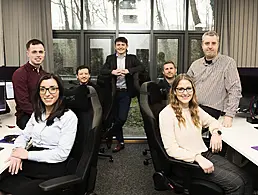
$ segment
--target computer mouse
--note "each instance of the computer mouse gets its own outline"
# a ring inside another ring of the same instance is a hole
[[[4,138],[4,139],[7,143],[11,143],[15,141],[15,139],[20,135],[6,135]]]

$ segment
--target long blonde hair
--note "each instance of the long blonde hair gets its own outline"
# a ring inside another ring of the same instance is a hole
[[[198,105],[196,96],[195,87],[193,81],[190,76],[186,75],[188,74],[183,73],[178,75],[173,82],[172,85],[169,96],[170,96],[170,104],[174,111],[179,122],[179,127],[181,123],[182,124],[185,125],[185,119],[182,115],[182,109],[177,98],[176,93],[176,89],[178,85],[181,80],[188,80],[191,84],[193,88],[193,94],[192,98],[189,103],[189,109],[191,116],[193,122],[196,127],[200,127],[200,124],[198,112]]]

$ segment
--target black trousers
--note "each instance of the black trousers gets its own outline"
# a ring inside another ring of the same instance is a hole
[[[16,123],[19,128],[23,130],[25,129],[26,125],[29,120],[31,116],[32,115],[26,114],[24,112],[23,116],[18,119],[18,117]]]
[[[0,191],[14,195],[41,195],[52,194],[52,192],[49,193],[43,192],[39,186],[40,183],[49,179],[62,176],[65,175],[66,171],[66,160],[65,162],[57,163],[45,163],[33,161],[25,160],[23,160],[22,169],[21,171],[20,169],[17,175],[11,175],[10,173],[6,173],[6,176],[0,180]]]
[[[113,107],[112,113],[114,118],[114,123],[112,129],[113,134],[115,135],[118,142],[120,143],[124,142],[123,131],[123,126],[125,123],[126,122],[130,107],[131,99],[129,92],[125,91],[117,91],[116,94],[114,102]]]
[[[221,155],[214,154],[208,151],[208,152],[203,153],[202,155],[213,163],[214,167],[214,172],[210,174],[205,174],[203,170],[202,169],[193,171],[192,175],[193,175],[194,178],[206,180],[213,182],[219,186],[224,190],[225,194],[226,195],[253,195],[252,181],[248,174],[246,172],[227,160],[223,157],[219,156]]]

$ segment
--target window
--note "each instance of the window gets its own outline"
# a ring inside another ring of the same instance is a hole
[[[119,30],[150,30],[150,13],[151,15],[150,6],[150,0],[140,0],[142,1],[136,0],[120,0],[119,3]]]
[[[91,72],[91,76],[95,76],[99,75],[100,70],[102,67],[104,63],[107,56],[111,54],[111,39],[105,39],[99,38],[101,39],[94,38],[90,38],[90,60]]]
[[[212,30],[214,27],[214,0],[189,0],[189,16],[188,29],[191,30],[201,31]]]
[[[189,66],[196,60],[204,56],[204,54],[202,48],[202,42],[201,38],[197,39],[198,38],[191,38],[190,41],[190,49],[189,53],[190,55],[190,59]]]
[[[167,61],[171,61],[171,60],[176,64],[174,65],[178,66],[178,50],[179,48],[178,39],[166,38],[160,38],[158,39],[157,40],[157,62],[156,60],[157,68],[157,78],[163,78],[163,73],[162,75],[163,68],[163,64]]]
[[[149,41],[150,39],[148,34],[121,34],[118,36],[123,36],[127,38],[128,40],[128,53],[131,54],[135,54],[144,66],[147,72],[149,69]],[[129,112],[127,120],[124,126],[124,135],[127,136],[132,136],[141,137],[145,136],[143,125],[142,117],[140,111],[137,98],[135,98],[137,97],[133,98],[131,103]]]
[[[162,72],[162,66],[165,61],[172,60],[177,66],[177,73],[186,72],[191,63],[204,55],[201,46],[201,38],[203,31],[212,30],[214,25],[214,0],[51,0],[52,22],[53,33],[54,39],[53,43],[54,57],[54,71],[68,81],[72,79],[76,79],[75,72],[78,65],[84,64],[91,67],[91,74],[93,81],[99,73],[105,61],[106,57],[114,52],[114,41],[117,36],[125,36],[128,40],[128,53],[135,54],[144,66],[149,77],[153,80],[163,77]],[[141,137],[145,136],[143,128],[142,118],[139,110],[137,98],[134,98],[131,103],[128,119],[124,127],[124,135],[131,137]]]
[[[154,0],[154,29],[157,30],[184,30],[185,28],[185,13],[184,9],[185,5],[185,0],[173,0],[173,2],[170,0]]]
[[[53,42],[54,63],[54,72],[60,75],[60,76],[67,75],[74,75],[78,63],[77,62],[77,39],[54,39]]]
[[[84,29],[101,30],[101,29],[106,30],[115,30],[116,18],[116,1],[114,0],[84,0],[84,6],[83,4],[84,12]]]
[[[52,22],[52,29],[55,30],[73,30],[80,29],[81,27],[81,16],[80,18],[81,7],[80,0],[51,0],[51,4]]]

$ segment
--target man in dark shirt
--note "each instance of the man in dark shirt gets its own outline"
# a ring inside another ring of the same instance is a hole
[[[15,71],[12,77],[13,86],[14,90],[14,94],[16,105],[16,123],[19,128],[23,130],[25,127],[33,111],[32,103],[36,85],[38,81],[42,75],[47,74],[42,69],[41,65],[44,60],[45,55],[45,51],[43,42],[37,39],[33,39],[28,41],[26,45],[27,51],[27,55],[29,59],[27,63],[23,65]]]
[[[173,61],[168,61],[163,64],[163,72],[162,70],[163,76],[164,78],[161,80],[160,81],[158,84],[162,93],[163,99],[166,100],[168,99],[168,95],[172,84],[175,78],[177,72],[177,68]]]
[[[78,104],[75,102],[79,102],[77,103],[83,102],[83,99],[87,98],[88,92],[87,85],[92,86],[96,91],[97,92],[100,103],[102,104],[103,101],[102,94],[101,94],[99,86],[90,81],[90,75],[91,71],[89,67],[85,65],[80,65],[82,66],[77,67],[76,72],[76,76],[80,84],[73,82],[74,86],[65,91],[65,96],[69,96],[74,95],[76,96],[76,100],[74,103],[74,104]],[[81,109],[86,109],[84,108],[88,106],[87,103],[86,101],[82,108],[82,105],[74,105],[75,106]]]

